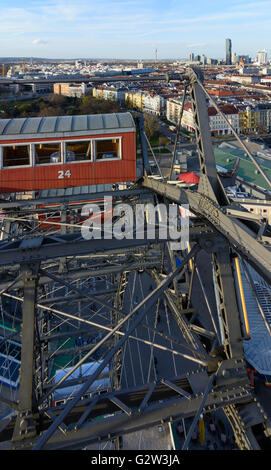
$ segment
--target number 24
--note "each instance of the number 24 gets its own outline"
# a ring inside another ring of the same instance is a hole
[[[65,177],[70,178],[71,176],[71,171],[69,170],[63,171],[65,170],[59,170],[58,173],[58,179],[64,179]]]

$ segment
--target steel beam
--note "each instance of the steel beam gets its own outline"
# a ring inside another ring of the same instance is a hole
[[[115,239],[110,240],[101,238],[88,240],[82,238],[81,234],[70,234],[44,237],[26,238],[18,242],[0,243],[0,266],[16,265],[28,262],[45,261],[50,259],[73,256],[78,256],[87,255],[91,258],[97,257],[100,254],[106,255],[121,253],[125,250],[126,254],[143,247],[149,247],[153,245],[166,242],[164,240],[160,240],[158,230],[154,239],[127,239],[125,238],[121,240]]]
[[[190,441],[196,425],[205,405],[209,393],[212,387],[215,377],[216,374],[212,374],[205,390],[199,407],[196,414],[195,415],[193,421],[189,430],[182,448],[182,450],[187,450],[189,446]]]
[[[214,274],[217,296],[218,309],[221,322],[222,335],[224,350],[227,358],[236,357],[243,357],[244,354],[242,341],[241,320],[238,307],[234,283],[234,279],[232,270],[229,245],[226,243],[224,249],[213,254],[214,266]]]
[[[22,317],[23,317],[22,330],[21,367],[20,374],[19,397],[19,409],[13,436],[13,441],[20,441],[36,435],[36,429],[33,417],[34,409],[37,405],[34,399],[34,381],[35,353],[34,349],[35,343],[35,324],[36,322],[35,315],[36,293],[38,281],[38,274],[39,264],[33,265],[22,265],[22,275],[24,282],[24,297]]]
[[[178,420],[178,413],[180,409],[180,389],[190,395],[189,401],[186,397],[185,401],[190,408],[190,402],[192,399],[192,416],[194,409],[197,409],[200,402],[194,403],[195,398],[201,399],[208,382],[208,376],[206,372],[200,369],[191,374],[187,373],[181,376],[169,378],[169,381],[173,386],[165,385],[162,380],[127,389],[118,390],[107,394],[98,395],[93,399],[81,401],[72,410],[65,420],[66,424],[79,423],[83,424],[92,410],[92,418],[103,415],[111,414],[118,410],[109,399],[115,396],[129,407],[134,409],[138,408],[138,412],[144,415],[144,409],[148,412],[153,404],[157,410],[169,406],[173,403],[177,403],[169,415]],[[212,411],[220,402],[222,407],[223,399],[225,405],[231,403],[250,402],[251,398],[251,388],[247,385],[247,381],[243,374],[240,375],[238,366],[231,360],[228,378],[223,371],[219,377],[219,382],[214,385],[203,412]],[[46,419],[42,411],[41,416],[36,413],[35,417],[40,420],[40,430],[45,431],[52,422]],[[12,422],[1,436],[1,440],[7,440],[15,425]],[[59,416],[64,407],[51,408],[55,416]],[[163,412],[160,417],[161,420],[167,415]],[[156,422],[149,420],[149,425],[156,424]],[[187,410],[184,405],[184,418]],[[106,427],[106,418],[103,419],[104,425]],[[96,419],[91,424],[95,427]],[[96,434],[96,440],[99,439],[99,434]],[[174,390],[174,385],[179,388]],[[114,420],[118,418],[116,415]],[[77,435],[74,435],[75,440]]]
[[[208,113],[206,103],[206,98],[204,93],[198,82],[200,81],[201,72],[189,68],[188,73],[190,84],[190,94],[195,131],[200,167],[200,180],[198,189],[200,193],[204,194],[214,201],[224,204],[228,201],[225,192],[217,174],[216,166],[210,130]]]
[[[146,269],[158,266],[161,258],[148,256],[144,255],[142,260],[135,260],[127,264],[127,259],[123,260],[120,258],[115,266],[109,263],[100,264],[100,266],[88,264],[84,268],[70,269],[64,273],[57,273],[58,277],[65,280],[72,280],[90,278],[111,274],[117,274],[123,271],[129,272],[141,269]],[[0,287],[4,292],[10,287],[12,281],[12,286],[17,289],[23,288],[23,281],[17,278],[17,279],[7,281],[4,279],[0,279]],[[39,286],[47,284],[52,280],[47,276],[40,276],[39,281]],[[81,263],[85,264],[87,260],[83,259]],[[14,276],[17,276],[17,271],[14,271]],[[8,272],[6,277],[12,275]],[[105,260],[108,260],[107,256]]]
[[[176,129],[176,133],[174,145],[171,162],[169,177],[169,180],[173,179],[172,178],[173,171],[175,160],[176,151],[179,134],[181,125],[182,118],[183,114],[184,106],[188,85],[189,84],[185,83],[184,88],[182,100],[181,104],[181,108],[180,113],[178,119],[178,123]]]
[[[84,423],[87,419],[92,410],[96,405],[99,400],[99,398],[97,395],[92,402],[88,405],[78,421],[75,426],[75,429],[76,431],[81,428]]]
[[[157,193],[167,197],[170,201],[180,204],[189,203],[189,209],[194,213],[206,219],[218,233],[219,233],[230,243],[231,247],[235,250],[252,265],[257,272],[271,285],[271,274],[270,270],[271,262],[271,252],[267,245],[261,244],[257,239],[258,234],[255,233],[237,219],[233,219],[225,214],[223,208],[206,196],[196,191],[192,191],[181,187],[176,184],[167,184],[151,177],[144,177],[141,181],[142,186],[150,188]],[[211,250],[207,243],[208,235],[202,238],[202,249]]]
[[[180,395],[188,399],[191,399],[191,394],[182,389],[167,379],[161,379],[161,382],[168,386],[168,387],[172,389]]]
[[[116,336],[125,336],[124,332],[114,328],[109,327],[101,323],[99,323],[74,315],[37,303],[36,306],[43,310],[48,311],[67,318],[78,321],[84,324],[93,326],[102,330],[108,331],[112,333]],[[203,350],[202,354],[196,352],[197,357],[195,358],[190,355],[180,352],[157,343],[154,343],[146,339],[131,335],[130,338],[138,342],[146,344],[155,348],[170,352],[170,353],[181,356],[192,361],[205,366],[207,365],[207,357]],[[52,386],[49,393],[45,394],[39,402],[40,403],[46,399],[68,376],[72,374],[72,369],[57,383],[59,384]],[[45,343],[55,339],[69,336],[73,336],[73,333],[68,332],[55,335],[47,339],[44,335],[41,337],[41,341]],[[162,335],[164,339],[183,347],[194,353],[194,350],[185,345],[178,342],[173,338],[163,335],[159,332],[156,332],[157,335]],[[104,337],[100,342],[95,345],[84,357],[84,361],[90,355],[91,355],[103,344],[107,341]],[[14,295],[5,293],[4,295],[19,301],[23,302],[23,299]],[[152,328],[142,323],[142,327],[152,330]],[[120,318],[125,318],[124,312],[120,312]],[[77,334],[79,335],[81,330],[77,330]],[[54,352],[52,355],[57,356],[58,354]],[[79,362],[75,367],[76,368],[80,366]],[[88,330],[84,330],[85,334],[87,334]],[[90,348],[87,345],[85,349]]]
[[[38,262],[64,257],[79,256],[88,256],[89,260],[101,257],[107,257],[110,255],[122,255],[136,252],[141,248],[147,249],[154,246],[159,247],[162,242],[170,241],[170,237],[166,240],[160,239],[158,228],[155,232],[155,238],[147,239],[147,231],[145,239],[126,239],[118,240],[113,238],[112,240],[103,239],[103,233],[101,233],[101,239],[97,239],[85,240],[80,233],[74,233],[62,235],[61,234],[46,236],[40,236],[16,241],[4,242],[0,243],[0,266],[16,266],[22,263],[40,261]],[[200,238],[214,235],[214,230],[206,225],[201,224],[190,228],[190,239],[196,241]]]
[[[148,190],[144,190],[144,192],[138,188],[130,188],[132,189],[116,190],[100,192],[93,192],[81,194],[77,194],[65,196],[59,196],[26,200],[0,201],[0,206],[2,210],[9,209],[16,209],[29,207],[34,206],[40,206],[45,205],[56,204],[54,210],[58,210],[58,205],[65,203],[79,202],[83,205],[90,201],[94,201],[98,199],[102,199],[107,197],[118,198],[140,196],[143,194],[151,194]]]
[[[172,295],[169,290],[165,290],[164,295],[167,301],[168,305],[172,312],[174,316],[176,322],[181,331],[184,338],[188,344],[192,346],[193,350],[193,354],[196,358],[202,355],[207,358],[206,352],[201,344],[199,340],[193,333],[190,328],[184,315],[181,314],[182,310],[175,305],[174,299]],[[157,284],[160,280],[158,275],[153,269],[152,274]]]
[[[76,295],[50,297],[42,300],[43,305],[48,305],[63,304],[67,303],[71,304],[75,302],[81,301],[85,301],[84,300],[79,294],[74,294]],[[117,289],[117,287],[113,288],[106,288],[102,289],[100,288],[95,291],[91,291],[90,294],[93,299],[95,299],[95,297],[105,297],[112,294],[116,293]]]
[[[172,273],[155,289],[134,309],[114,328],[112,332],[119,330],[130,318],[135,317],[135,313],[138,313],[137,317],[126,333],[105,357],[101,364],[96,370],[91,377],[80,389],[72,400],[68,403],[63,411],[41,438],[35,447],[36,450],[41,449],[60,424],[65,418],[69,412],[77,403],[104,369],[108,363],[113,357],[116,352],[124,343],[138,326],[151,307],[158,299],[164,290],[170,285],[173,280],[183,269],[183,268],[192,257],[199,251],[199,246],[194,246],[189,255],[186,256],[178,268]],[[105,339],[113,333],[110,333],[103,338]],[[141,308],[145,305],[144,309]]]
[[[87,422],[78,429],[68,431],[65,435],[65,437],[60,434],[55,434],[51,436],[44,448],[46,450],[52,450],[69,448],[80,449],[85,445],[110,439],[119,436],[145,429],[163,423],[171,422],[178,419],[191,417],[196,415],[197,411],[202,403],[203,394],[198,396],[192,395],[190,399],[178,396],[158,403],[153,402],[146,406],[142,412],[134,410],[133,414],[129,416],[124,412],[119,412],[110,417]],[[208,393],[202,412],[203,413],[214,411],[227,405],[238,403],[249,403],[251,399],[250,392],[237,384],[233,387],[219,391],[215,388]],[[36,440],[30,444],[30,448],[37,449]]]
[[[146,394],[145,395],[141,403],[138,408],[140,412],[144,411],[144,410],[146,407],[150,398],[152,395],[156,386],[156,383],[154,382],[150,384]]]
[[[144,125],[144,119],[143,114],[139,113],[137,119],[137,123],[140,137],[141,147],[143,166],[143,174],[145,175],[150,174],[150,169],[149,162],[147,145],[145,136]]]

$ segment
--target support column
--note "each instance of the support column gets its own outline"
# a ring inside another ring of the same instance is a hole
[[[123,308],[123,298],[127,282],[127,272],[123,271],[120,275],[114,276],[113,275],[114,283],[118,283],[118,287],[117,291],[116,296],[113,302],[113,306],[121,311]],[[121,377],[122,357],[122,349],[120,348],[116,353],[113,358],[112,377],[112,383],[114,390],[118,390],[121,385],[120,381]],[[112,310],[112,329],[118,324],[121,319],[120,315],[114,310]],[[115,345],[120,339],[120,335],[115,335],[113,344]]]
[[[34,264],[28,264],[22,265],[22,275],[24,283],[24,298],[22,314],[23,324],[22,322],[21,336],[22,340],[20,377],[19,396],[19,408],[13,435],[12,441],[20,441],[36,435],[36,428],[33,415],[36,407],[34,393],[34,380],[33,380],[35,364],[35,340],[36,320],[35,315],[36,293],[38,281],[38,273],[39,263]]]
[[[208,112],[206,104],[206,96],[200,85],[203,80],[202,71],[190,69],[188,72],[190,83],[190,95],[193,117],[195,131],[195,135],[199,158],[200,168],[200,181],[198,187],[198,192],[204,194],[214,201],[218,201],[221,206],[227,203],[227,197],[224,189],[217,174],[216,165],[212,142],[211,133],[209,122]]]
[[[67,222],[67,204],[63,203],[65,204],[62,204],[60,209],[61,215],[61,222],[62,224],[66,224]],[[59,260],[59,273],[61,273],[65,271],[66,259],[65,257],[61,257]],[[60,229],[60,233],[62,234],[66,234],[67,232],[67,226],[65,225],[61,225]]]
[[[217,292],[217,299],[220,321],[220,325],[222,332],[222,342],[224,346],[224,351],[227,358],[242,357],[244,354],[242,340],[241,320],[237,300],[232,267],[232,262],[230,254],[230,248],[228,244],[225,244],[225,247],[218,252],[213,254],[214,268],[214,276]]]

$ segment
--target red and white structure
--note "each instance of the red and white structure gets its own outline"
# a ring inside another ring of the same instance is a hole
[[[131,113],[116,113],[116,114],[45,117],[35,117],[15,119],[0,119],[0,193],[31,191],[55,188],[65,188],[77,186],[130,182],[136,180],[136,128]]]

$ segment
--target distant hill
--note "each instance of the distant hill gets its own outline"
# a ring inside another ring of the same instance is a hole
[[[73,62],[78,59],[49,59],[45,58],[29,57],[0,57],[0,63],[13,63],[32,62],[30,61],[37,62],[43,62],[47,63],[49,62],[53,63],[58,62]],[[89,60],[93,60],[91,59],[86,59]]]
[[[53,59],[46,58],[32,57],[0,57],[0,63],[14,63],[31,62],[31,59],[33,62],[46,63],[74,62],[77,60],[81,60],[89,62],[105,62],[120,63],[118,62],[125,63],[130,63],[134,62],[136,63],[139,61],[136,59],[116,59],[100,57],[96,58],[81,58],[81,57],[70,59],[57,58]],[[162,63],[171,62],[177,59],[172,58],[166,58],[164,59],[159,59],[157,63]],[[147,59],[142,62],[147,63],[153,63],[157,61],[151,59]],[[179,59],[178,60],[184,61],[187,59]]]

